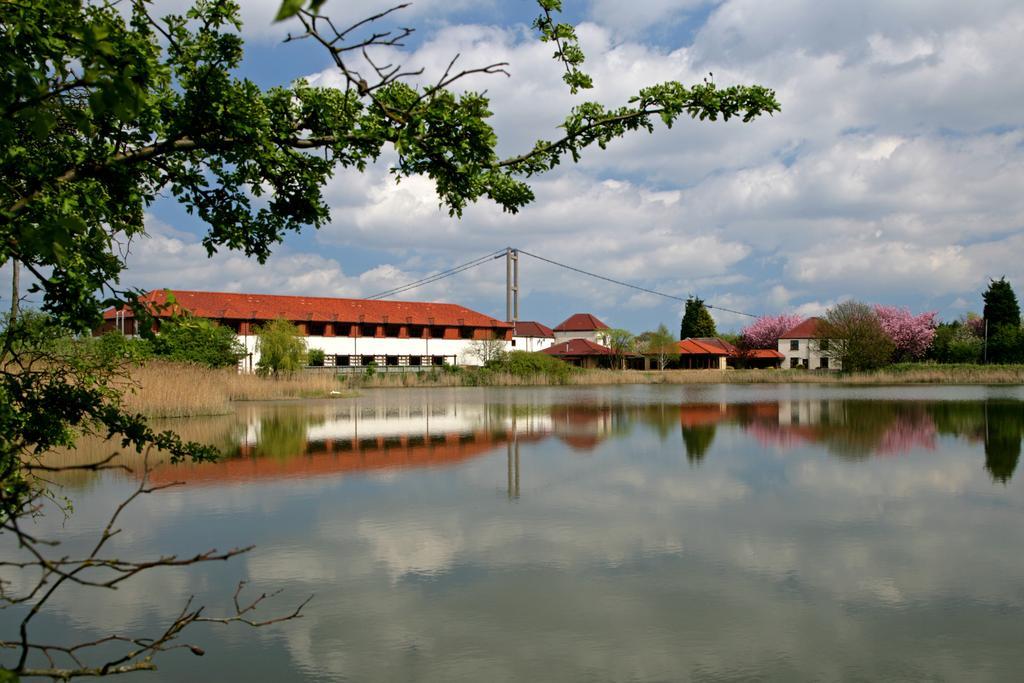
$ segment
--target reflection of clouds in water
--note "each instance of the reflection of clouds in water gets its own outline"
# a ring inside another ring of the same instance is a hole
[[[448,569],[463,548],[461,526],[450,517],[448,525],[443,522],[433,529],[434,523],[412,522],[405,520],[397,524],[384,524],[365,521],[360,521],[357,528],[358,535],[369,543],[376,562],[385,566],[393,581],[406,573],[434,573]]]
[[[744,678],[812,679],[877,678],[1006,678],[1005,658],[980,666],[966,653],[1001,647],[1000,635],[1021,636],[1024,580],[1014,549],[1024,544],[1021,505],[1024,477],[994,487],[984,467],[983,445],[945,436],[936,440],[934,452],[912,452],[904,458],[840,459],[827,455],[823,444],[805,443],[782,459],[770,458],[739,418],[720,423],[700,465],[690,465],[676,415],[670,431],[661,430],[660,413],[616,409],[607,437],[585,455],[569,452],[556,438],[520,443],[521,493],[515,502],[505,496],[508,460],[503,446],[451,467],[183,489],[164,509],[156,503],[131,520],[135,542],[144,546],[170,542],[182,545],[205,524],[217,520],[223,538],[259,544],[243,563],[260,590],[287,587],[289,595],[318,594],[303,618],[278,629],[299,671],[352,680],[488,680]],[[180,607],[177,597],[213,580],[214,573],[202,569],[160,586],[143,586],[125,621]],[[626,388],[623,396],[669,395],[679,390]],[[703,400],[731,392],[717,387],[697,392]],[[974,411],[963,409],[951,418],[975,421]]]

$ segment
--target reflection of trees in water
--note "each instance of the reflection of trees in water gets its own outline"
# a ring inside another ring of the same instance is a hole
[[[717,428],[715,424],[709,424],[688,427],[682,425],[682,437],[686,452],[687,460],[691,463],[697,463],[703,460],[715,437]]]
[[[1010,399],[995,399],[984,401],[956,401],[933,404],[930,408],[939,433],[963,437],[983,442],[986,459],[985,466],[994,480],[1006,483],[1012,477],[1021,453],[1021,443],[1024,436],[1024,402]]]
[[[985,440],[986,467],[995,481],[1006,483],[1013,476],[1021,451],[1021,442],[1024,435],[1024,417],[1020,404],[997,402],[995,403],[986,403],[986,422],[987,428]]]
[[[950,435],[985,444],[986,467],[996,481],[1006,482],[1011,478],[1021,453],[1024,434],[1024,402],[1010,399],[979,401],[883,401],[806,399],[802,400],[739,404],[684,404],[679,407],[684,445],[691,463],[704,458],[714,436],[714,424],[736,424],[764,445],[789,449],[805,444],[815,444],[842,458],[860,459],[872,456],[903,454],[916,448],[935,449],[937,435]]]

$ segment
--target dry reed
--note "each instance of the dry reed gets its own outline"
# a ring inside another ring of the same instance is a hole
[[[130,374],[131,381],[125,384],[125,406],[130,410],[154,417],[181,417],[203,415],[219,415],[231,412],[231,401],[262,400],[277,400],[303,398],[324,398],[338,395],[341,385],[333,375],[305,373],[276,378],[239,373],[232,368],[214,369],[187,364],[154,361],[132,368]]]
[[[350,391],[366,388],[493,386],[602,385],[626,384],[795,383],[868,385],[903,384],[1024,384],[1024,366],[952,366],[917,364],[896,366],[880,371],[860,373],[810,372],[801,370],[686,370],[642,371],[584,370],[560,376],[543,374],[525,376],[472,368],[412,373],[335,374],[327,371],[299,373],[281,378],[270,378],[236,373],[233,369],[210,369],[185,364],[152,362],[133,369],[125,400],[127,408],[154,417],[177,417],[226,414],[231,411],[231,401],[322,398],[352,395]]]

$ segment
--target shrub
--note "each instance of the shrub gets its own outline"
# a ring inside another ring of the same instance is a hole
[[[307,365],[315,367],[323,367],[325,360],[325,353],[323,349],[314,348],[307,351]]]
[[[159,334],[153,339],[152,346],[154,355],[174,361],[193,363],[213,368],[234,366],[246,351],[239,342],[234,331],[227,327],[218,325],[204,318],[190,317],[182,317],[165,321],[161,325]]]
[[[562,361],[547,354],[521,351],[514,351],[504,355],[502,359],[488,364],[487,368],[506,373],[519,377],[525,377],[543,375],[562,383],[568,380],[574,369],[573,367]]]

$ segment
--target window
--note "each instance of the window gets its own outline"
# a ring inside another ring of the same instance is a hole
[[[410,356],[408,359],[408,364],[411,366],[421,366],[421,362],[422,358],[419,356]]]
[[[386,337],[396,338],[400,336],[400,325],[386,325],[384,328],[384,333]]]
[[[511,343],[512,348],[513,347],[516,347],[516,341],[514,338]]]
[[[823,339],[819,341],[818,345],[820,351],[829,351],[829,339]]]
[[[408,336],[411,338],[421,338],[424,336],[424,332],[425,328],[422,326],[410,326],[408,329]]]
[[[399,366],[399,357],[396,355],[389,355],[385,357],[385,364],[388,366]]]
[[[461,339],[472,339],[473,335],[474,329],[470,327],[461,327],[460,330],[460,335]]]
[[[360,365],[365,366],[376,365],[375,356],[369,355],[364,355],[360,357]]]
[[[363,337],[374,337],[376,334],[376,325],[367,324],[363,324],[358,327],[359,331],[359,335]]]
[[[444,338],[444,328],[435,326],[428,329],[429,338],[435,339],[439,339]]]
[[[790,350],[793,351],[798,351],[799,349],[799,340],[791,340],[790,343]]]
[[[796,368],[800,367],[800,360],[801,359],[793,357],[795,358],[790,358],[790,368]]]
[[[432,356],[432,365],[437,366],[441,366],[445,365],[443,356]]]
[[[307,324],[307,335],[312,336],[324,336],[325,330],[326,325],[323,323],[311,322]]]
[[[827,357],[822,357],[820,360],[820,366],[818,366],[822,369],[828,369],[829,367],[829,358]]]
[[[347,355],[335,355],[335,365],[339,367],[346,367],[350,366],[351,362],[351,358]]]

